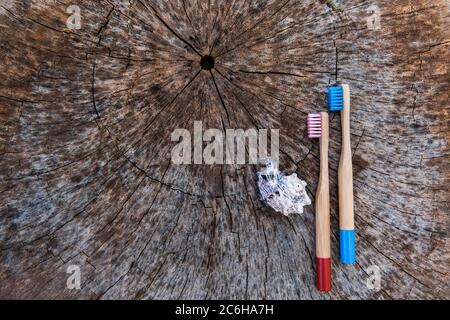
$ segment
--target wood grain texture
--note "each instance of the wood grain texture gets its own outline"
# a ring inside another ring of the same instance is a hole
[[[173,0],[97,1],[80,0],[0,1],[0,298],[99,299],[219,299],[354,299],[449,298],[449,171],[449,8],[446,0],[368,0],[290,0]],[[346,268],[338,263],[337,173],[340,145],[339,114],[330,115],[330,179],[333,273],[333,291],[324,295],[315,290],[314,205],[302,215],[286,217],[269,210],[258,199],[255,176],[258,166],[204,165],[174,165],[170,163],[170,135],[175,128],[193,129],[193,121],[202,120],[205,128],[280,128],[281,168],[287,173],[295,172],[308,182],[311,199],[317,186],[319,151],[317,144],[306,137],[306,115],[326,107],[326,86],[338,79],[350,84],[352,92],[352,136],[357,264]],[[67,290],[67,266],[81,266],[82,290]],[[81,8],[81,30],[67,29],[67,6],[74,4]],[[381,270],[381,291],[367,288],[368,268],[376,264]],[[370,30],[366,22],[372,5],[380,7],[381,30]],[[215,69],[200,70],[200,57],[209,53],[215,58]]]

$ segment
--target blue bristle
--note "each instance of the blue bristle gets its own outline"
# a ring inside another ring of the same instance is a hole
[[[335,86],[329,86],[328,89],[328,107],[330,111],[339,111],[343,110],[344,106],[343,89],[341,86],[333,85]]]

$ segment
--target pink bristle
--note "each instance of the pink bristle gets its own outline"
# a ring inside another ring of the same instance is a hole
[[[309,114],[307,120],[307,127],[308,137],[311,138],[320,138],[322,133],[321,116],[320,114]]]

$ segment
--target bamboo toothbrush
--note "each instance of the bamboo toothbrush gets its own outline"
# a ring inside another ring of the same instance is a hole
[[[344,84],[336,84],[328,88],[328,106],[330,111],[341,111],[342,142],[341,147],[341,153],[338,174],[338,185],[339,215],[340,237],[340,261],[345,264],[354,264],[356,260],[355,247],[354,220],[353,187],[352,159],[350,137],[350,90],[348,85]]]
[[[330,237],[330,215],[329,192],[328,157],[329,131],[329,126],[328,113],[322,112],[319,114],[309,114],[307,122],[308,134],[309,138],[319,138],[320,144],[320,172],[319,181],[316,194],[315,206],[316,224],[316,260],[317,288],[321,291],[331,291],[331,260]]]

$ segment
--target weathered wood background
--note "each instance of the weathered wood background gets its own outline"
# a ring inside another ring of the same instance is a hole
[[[332,0],[171,0],[99,1],[77,0],[1,0],[0,11],[0,298],[132,299],[192,298],[347,299],[450,298],[449,283],[449,73],[449,5],[447,0],[346,1]],[[308,182],[310,194],[314,194],[318,173],[318,143],[306,138],[305,115],[326,106],[326,86],[338,78],[352,85],[352,128],[358,261],[354,267],[344,267],[338,263],[336,172],[340,146],[339,114],[331,117],[331,172],[333,247],[333,290],[329,295],[316,292],[314,280],[314,218],[312,206],[301,216],[284,217],[267,208],[258,199],[255,180],[256,166],[178,166],[170,163],[170,135],[175,128],[192,129],[194,120],[202,120],[205,128],[273,128],[281,130],[281,168],[288,173],[295,172]],[[66,286],[68,266],[80,266],[81,290],[69,290]],[[68,5],[78,5],[81,10],[81,30],[67,28]],[[372,265],[380,268],[382,290],[376,291],[366,285]],[[200,70],[200,57],[210,52],[216,61],[213,70]],[[380,30],[368,26],[373,5],[380,9]]]

